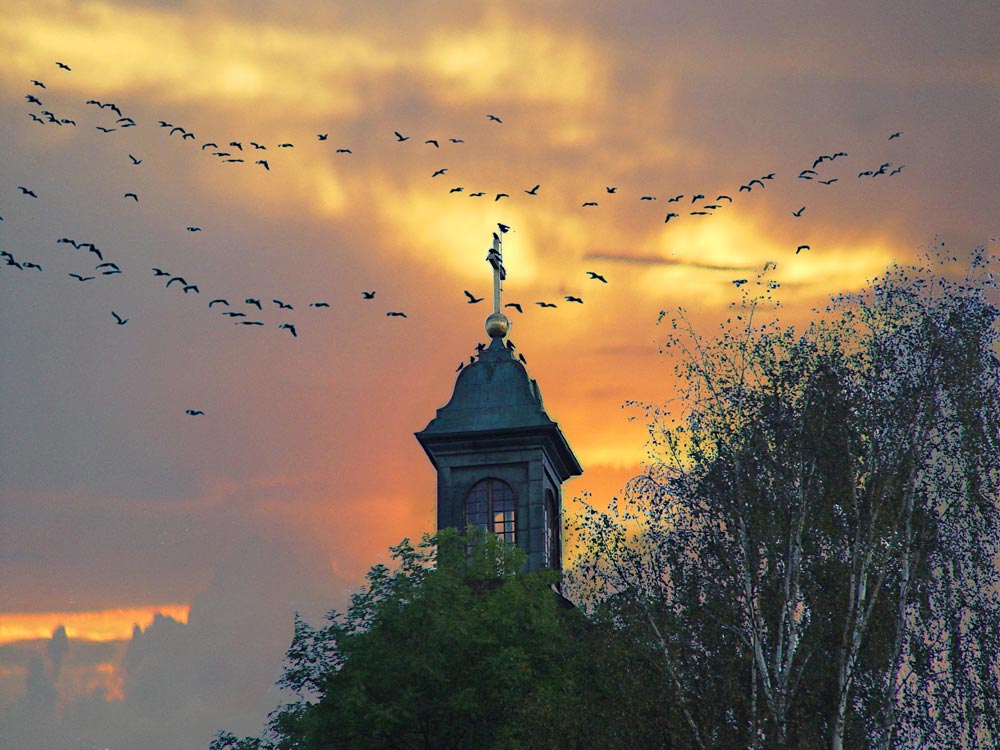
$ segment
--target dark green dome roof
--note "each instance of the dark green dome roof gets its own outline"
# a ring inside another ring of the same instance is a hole
[[[452,397],[445,406],[437,410],[437,415],[428,425],[422,434],[452,433],[530,427],[545,427],[557,425],[545,412],[537,383],[529,377],[524,367],[504,345],[501,339],[495,337],[489,347],[480,353],[478,360],[462,369],[457,379]]]

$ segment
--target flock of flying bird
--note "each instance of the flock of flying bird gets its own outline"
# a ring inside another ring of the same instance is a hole
[[[262,314],[265,306],[281,313],[294,310],[294,305],[277,297],[267,298],[251,296],[231,301],[227,296],[215,296],[206,304],[209,310],[218,310],[238,326],[263,327]],[[77,252],[78,268],[66,275],[80,283],[94,282],[101,276],[114,276],[124,274],[120,262],[106,258],[104,250],[91,241],[60,237],[55,243],[69,245]],[[267,145],[254,141],[227,140],[222,138],[223,146],[214,140],[201,143],[199,148],[225,165],[250,164],[269,172],[272,164]],[[681,220],[682,216],[709,217],[735,202],[732,195],[721,193],[710,199],[704,193],[673,194],[665,202],[672,205],[665,215],[664,223]],[[76,119],[46,109],[42,98],[49,88],[41,80],[31,79],[33,90],[24,95],[30,119],[37,124],[61,127],[78,127]],[[88,99],[86,105],[116,118],[93,127],[104,136],[139,125],[134,118],[124,113],[118,103]],[[838,177],[824,177],[820,172],[827,164],[848,156],[845,151],[818,155],[810,166],[801,170],[796,178],[829,186],[839,181]],[[164,289],[176,288],[185,295],[202,295],[201,285],[183,276],[153,266],[153,278],[164,281]],[[6,249],[0,251],[0,268],[43,271],[41,263],[17,257]],[[885,162],[859,172],[858,179],[897,176],[905,166]],[[158,124],[169,139],[179,134],[179,140],[197,142],[197,136],[185,126],[160,119]],[[752,179],[738,186],[736,195],[764,189],[777,175],[772,172]],[[485,189],[466,192],[463,185],[451,185],[448,194],[464,194],[474,198],[487,197]],[[532,200],[543,196],[541,183],[519,191]],[[276,327],[295,337],[299,336],[295,322],[283,320]],[[39,194],[30,186],[18,185],[20,195],[38,201]],[[130,319],[111,309],[111,317],[115,325],[125,326]],[[613,200],[620,195],[618,186],[608,185],[603,194]],[[327,301],[315,300],[305,306],[318,310],[331,307]],[[406,144],[413,137],[394,130],[395,143]],[[441,148],[441,138],[427,138],[422,143],[436,150]],[[464,289],[467,304],[477,304],[485,300]],[[568,304],[584,304],[582,296],[567,294],[563,298]],[[606,276],[587,270],[588,279],[607,284]],[[431,179],[446,177],[449,167],[439,167],[430,175]],[[141,200],[137,191],[123,193],[123,199],[137,203]],[[492,192],[494,202],[512,198],[510,192]],[[375,300],[376,290],[361,291],[361,301]],[[601,203],[594,199],[581,202],[581,208],[596,209]],[[129,163],[139,167],[145,159],[128,152]],[[385,317],[406,318],[406,313],[400,310],[388,310]],[[542,309],[558,307],[554,301],[536,301],[536,305]],[[524,313],[521,302],[509,302],[503,306]],[[339,146],[335,153],[346,156],[353,154],[351,147]],[[449,137],[446,144],[455,146],[465,143],[463,138]],[[294,149],[296,144],[286,141],[276,145],[275,149]],[[81,257],[90,260],[92,255],[97,262],[90,268],[83,268]],[[486,119],[499,126],[504,120],[489,113]],[[657,201],[657,195],[643,194],[639,201]],[[190,233],[202,232],[201,226],[190,225],[185,228]],[[62,62],[55,62],[60,70],[70,72],[72,67]],[[187,409],[187,415],[204,415],[203,409]],[[329,141],[329,133],[317,133],[318,142]],[[804,205],[790,213],[800,218],[806,209]],[[811,247],[801,243],[795,250],[796,254]],[[902,136],[901,131],[888,136],[890,142]],[[511,227],[499,224],[501,235]],[[737,279],[732,282],[739,287],[747,279]]]

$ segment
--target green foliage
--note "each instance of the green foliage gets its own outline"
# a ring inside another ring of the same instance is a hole
[[[368,574],[366,586],[352,597],[347,613],[330,612],[325,625],[316,629],[298,618],[281,685],[295,693],[299,699],[272,714],[268,737],[239,739],[225,732],[217,737],[212,750],[268,750],[364,748],[552,748],[577,746],[579,724],[571,719],[578,707],[578,680],[583,659],[581,614],[566,609],[551,586],[554,574],[515,575],[524,563],[523,553],[486,533],[464,538],[449,531],[412,546],[407,540],[391,550],[395,566],[375,565]]]
[[[893,267],[861,294],[840,296],[803,334],[772,321],[761,324],[758,302],[746,297],[715,340],[702,339],[683,318],[674,322],[668,348],[680,353],[684,413],[676,420],[660,408],[649,408],[654,463],[605,514],[589,507],[580,522],[585,549],[578,590],[597,593],[593,605],[610,612],[619,632],[652,655],[662,672],[661,703],[677,706],[685,747],[995,747],[1000,738],[1000,720],[996,654],[1000,652],[997,555],[1000,550],[1000,401],[995,261],[978,250],[965,280],[950,280],[945,259],[929,260],[927,267]]]

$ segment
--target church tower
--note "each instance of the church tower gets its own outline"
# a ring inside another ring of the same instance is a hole
[[[437,527],[463,530],[470,525],[490,530],[527,553],[526,571],[562,568],[561,516],[563,483],[583,470],[556,422],[546,415],[537,383],[529,375],[512,348],[504,342],[512,324],[500,310],[500,282],[505,278],[500,237],[496,234],[488,259],[494,270],[494,310],[485,323],[491,343],[480,351],[477,359],[461,368],[451,399],[416,437],[437,471]]]

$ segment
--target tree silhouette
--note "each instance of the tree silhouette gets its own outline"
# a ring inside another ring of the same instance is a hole
[[[653,461],[606,513],[589,506],[579,521],[582,555],[575,586],[615,623],[620,636],[659,665],[661,700],[679,713],[685,747],[815,748],[872,747],[988,748],[1000,743],[1000,713],[996,655],[1000,652],[998,551],[1000,547],[1000,372],[994,259],[978,248],[963,280],[950,279],[953,262],[941,249],[922,266],[893,267],[861,293],[839,296],[802,334],[765,316],[775,283],[758,277],[761,298],[745,295],[715,339],[701,338],[683,316],[674,321],[666,348],[679,354],[683,412],[675,419],[666,408],[648,407]]]

